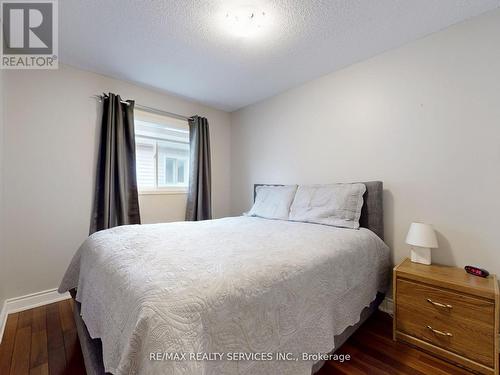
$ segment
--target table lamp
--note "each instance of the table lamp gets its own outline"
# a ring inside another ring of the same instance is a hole
[[[438,244],[435,232],[432,225],[428,224],[413,222],[410,227],[406,239],[406,244],[412,245],[411,254],[411,261],[417,263],[429,265],[431,264],[431,248],[437,248]]]

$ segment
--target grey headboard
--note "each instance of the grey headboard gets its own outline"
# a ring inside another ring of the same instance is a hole
[[[368,229],[375,233],[383,240],[384,238],[383,206],[383,182],[379,181],[371,181],[369,182],[362,182],[366,187],[366,191],[363,197],[364,201],[360,219],[360,226]],[[256,187],[264,185],[281,186],[277,184],[254,184],[254,199],[255,201]]]

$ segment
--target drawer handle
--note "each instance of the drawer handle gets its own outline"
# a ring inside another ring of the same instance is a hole
[[[452,333],[440,331],[432,328],[431,326],[427,326],[427,328],[433,332],[433,333],[444,336],[448,337],[452,337],[453,335]]]
[[[452,309],[453,306],[449,304],[444,304],[437,302],[433,301],[429,298],[427,298],[427,301],[435,306],[443,308]]]

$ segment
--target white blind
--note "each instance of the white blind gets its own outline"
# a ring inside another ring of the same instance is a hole
[[[136,137],[136,169],[138,186],[142,188],[155,189],[155,146],[154,141],[150,140],[143,139]]]

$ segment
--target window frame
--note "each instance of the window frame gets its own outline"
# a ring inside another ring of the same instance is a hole
[[[135,134],[135,138],[134,140],[137,145],[137,139],[142,139],[152,141],[154,149],[153,148],[154,162],[154,177],[155,185],[154,187],[142,188],[137,183],[138,193],[140,195],[159,195],[180,194],[185,195],[188,193],[189,185],[189,171],[185,174],[185,178],[187,175],[187,184],[184,186],[160,186],[158,169],[159,165],[158,146],[159,142],[168,142],[184,144],[188,144],[188,153],[190,152],[189,148],[190,146],[189,141],[185,142],[172,139],[172,140],[158,138],[151,136],[139,135]],[[184,131],[189,132],[189,126],[187,121],[183,124],[178,124],[185,121],[164,115],[159,115],[142,110],[136,110],[134,114],[134,131],[135,129],[135,120],[152,123],[156,125],[164,126],[167,129],[177,131]],[[185,166],[189,169],[189,156],[186,158],[178,158],[184,160]],[[169,126],[166,122],[169,121],[174,121],[175,126]],[[167,154],[163,157],[167,158]]]

